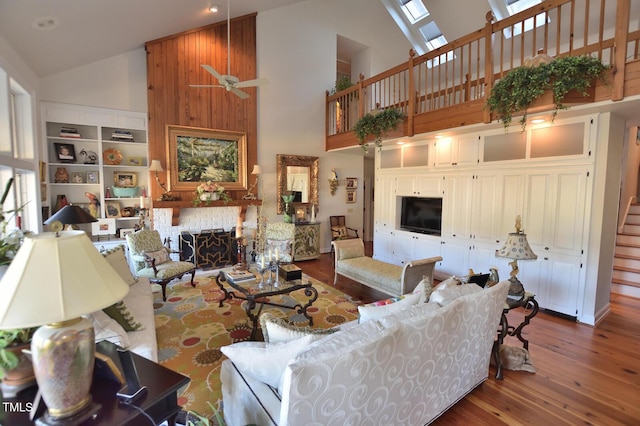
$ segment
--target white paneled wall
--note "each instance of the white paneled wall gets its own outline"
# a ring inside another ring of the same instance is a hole
[[[153,214],[152,229],[159,231],[162,239],[169,237],[171,241],[171,248],[178,251],[179,237],[181,232],[185,231],[195,233],[199,233],[201,230],[223,228],[225,231],[229,231],[236,226],[238,217],[241,208],[236,206],[231,206],[227,207],[212,207],[182,208],[180,212],[179,226],[171,226],[172,213],[172,209],[166,208],[157,208],[153,209]],[[251,230],[256,228],[257,220],[257,216],[256,207],[248,207],[243,225],[244,230],[244,234],[250,237],[252,234]]]

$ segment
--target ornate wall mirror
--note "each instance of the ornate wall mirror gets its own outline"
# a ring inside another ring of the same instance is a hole
[[[281,196],[287,194],[294,195],[293,204],[296,206],[302,206],[310,208],[314,204],[318,209],[318,157],[277,154],[277,197],[278,201],[277,206],[277,214],[284,214],[284,202]]]

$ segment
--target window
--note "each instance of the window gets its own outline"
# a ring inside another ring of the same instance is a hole
[[[36,156],[32,97],[24,88],[9,76],[4,70],[0,69],[0,197],[9,188],[2,206],[3,212],[20,208],[20,213],[6,215],[9,221],[7,231],[17,228],[34,231],[39,231],[40,227],[38,175]],[[8,187],[11,178],[13,183]]]
[[[501,20],[521,12],[542,2],[542,0],[488,0],[492,10],[497,20]],[[522,26],[518,25],[514,27],[513,35],[511,29],[505,29],[504,34],[506,38],[519,35],[522,33]],[[545,13],[540,13],[535,18],[535,26],[539,27],[545,24]],[[534,27],[534,18],[529,18],[524,23],[524,32],[531,31]]]
[[[429,13],[422,0],[381,0],[396,23],[411,43],[418,55],[422,55],[447,43],[446,39],[436,24],[431,18]]]

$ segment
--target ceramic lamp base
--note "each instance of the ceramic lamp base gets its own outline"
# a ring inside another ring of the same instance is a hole
[[[46,417],[50,423],[55,420],[69,418],[84,411],[93,403],[89,392],[92,380],[95,357],[94,329],[91,322],[84,318],[77,318],[68,321],[42,326],[34,334],[31,347],[34,372],[42,397],[48,408]]]

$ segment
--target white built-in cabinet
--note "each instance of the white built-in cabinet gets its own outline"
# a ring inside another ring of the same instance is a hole
[[[592,190],[594,132],[592,116],[555,122],[550,128],[533,128],[522,134],[506,135],[502,129],[484,134],[469,135],[430,142],[432,163],[425,167],[381,167],[377,153],[375,213],[374,258],[397,264],[420,258],[441,255],[444,259],[436,265],[436,277],[442,279],[452,275],[465,276],[471,268],[476,272],[487,272],[490,267],[497,266],[502,279],[509,279],[509,259],[495,258],[495,252],[515,229],[516,216],[520,216],[531,247],[538,256],[536,261],[520,261],[520,279],[527,290],[535,293],[541,307],[572,316],[577,316],[580,284],[584,279],[583,264],[586,257],[587,229],[585,213]],[[399,229],[400,196],[443,196],[442,234],[438,236],[417,234]],[[398,153],[386,153],[387,158],[403,158]]]
[[[147,117],[145,113],[47,102],[41,102],[43,136],[47,162],[45,181],[47,185],[47,200],[43,205],[50,208],[50,214],[54,214],[57,201],[62,195],[69,204],[78,204],[89,208],[91,194],[99,199],[99,208],[96,214],[97,219],[114,219],[116,229],[132,229],[139,221],[140,197],[148,192],[148,152]],[[127,196],[116,195],[112,189],[116,183],[115,178],[123,179],[135,179],[134,189]],[[72,147],[76,155],[67,159],[60,156],[60,146]],[[115,230],[113,234],[101,236],[101,244],[113,245]],[[108,164],[105,158],[121,158],[120,164]],[[68,183],[59,177],[68,173]],[[91,236],[92,226],[83,227]]]

